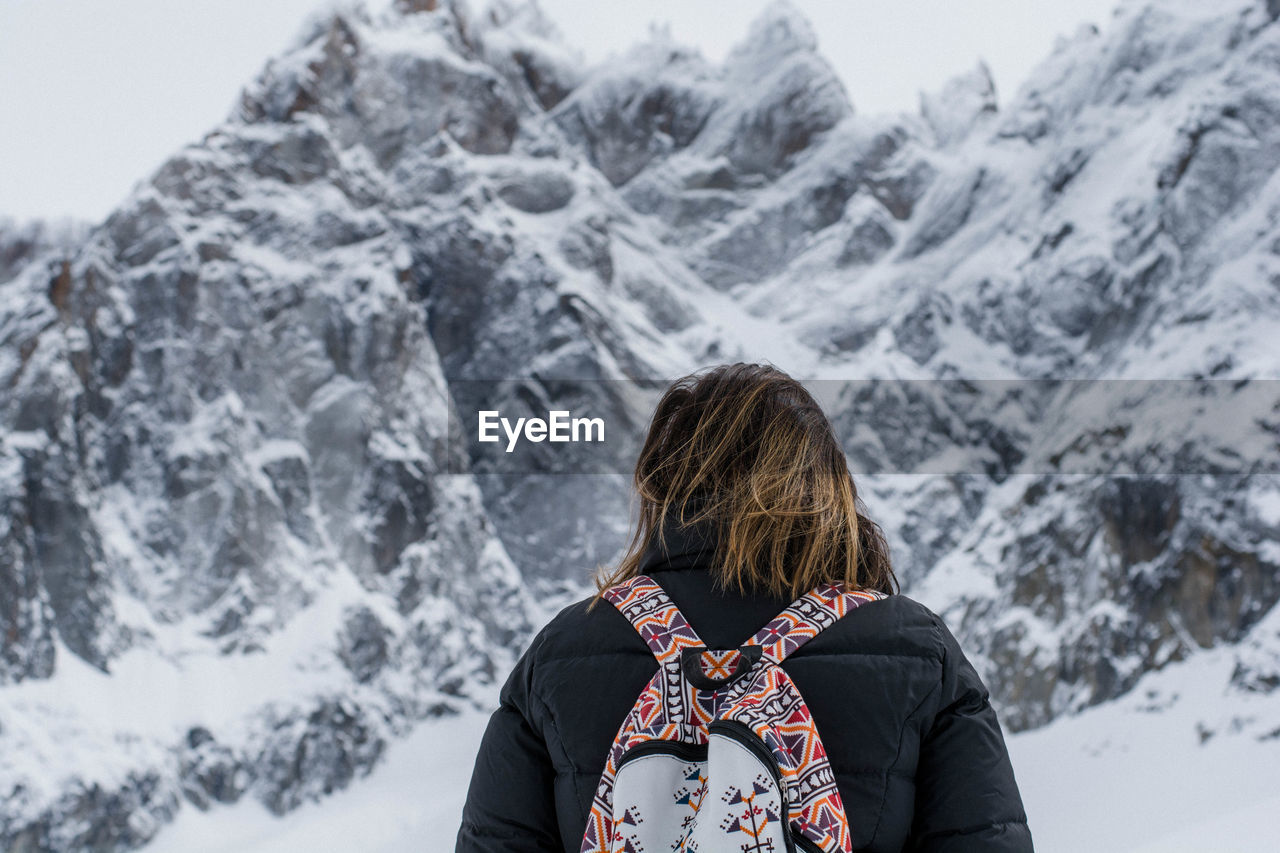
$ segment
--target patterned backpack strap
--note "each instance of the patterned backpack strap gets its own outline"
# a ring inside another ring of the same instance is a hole
[[[748,641],[746,645],[759,645],[763,647],[762,657],[778,665],[809,640],[861,604],[886,597],[886,593],[870,590],[858,590],[846,591],[840,584],[823,584],[798,599],[775,617]]]
[[[692,647],[704,647],[702,641],[661,587],[648,576],[641,575],[606,590],[603,595],[628,619],[661,664],[679,661],[683,650]]]

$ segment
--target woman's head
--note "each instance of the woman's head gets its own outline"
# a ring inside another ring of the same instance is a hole
[[[771,365],[737,363],[720,366],[676,380],[659,401],[636,465],[634,483],[640,505],[638,523],[629,550],[618,567],[596,579],[601,589],[638,575],[648,543],[663,533],[664,524],[710,524],[717,542],[714,572],[720,587],[797,597],[823,581],[893,593],[897,585],[882,530],[866,517],[842,449],[825,414],[802,384]]]

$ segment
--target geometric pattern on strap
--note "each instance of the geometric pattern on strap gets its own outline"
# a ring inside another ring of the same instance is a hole
[[[851,851],[851,836],[841,796],[815,723],[796,687],[784,670],[772,663],[763,663],[749,684],[743,684],[743,693],[730,701],[732,706],[723,718],[743,723],[761,739],[774,755],[787,793],[788,819],[794,831],[804,836],[820,849],[826,851]]]
[[[678,659],[682,650],[689,647],[702,647],[703,643],[660,585],[647,576],[642,575],[606,591],[604,595],[633,625],[660,663]]]
[[[840,619],[850,610],[865,602],[883,598],[886,594],[868,590],[844,591],[841,585],[828,583],[819,586],[801,597],[774,618],[744,645],[763,645],[763,657],[778,664],[824,629]]]
[[[844,591],[841,585],[824,584],[809,592],[779,614],[745,644],[763,646],[762,666],[725,701],[731,707],[724,718],[744,723],[769,747],[778,763],[788,795],[788,819],[793,829],[824,851],[851,851],[851,836],[842,800],[815,722],[794,683],[779,664],[809,640],[861,604],[887,597],[884,593],[865,590]]]

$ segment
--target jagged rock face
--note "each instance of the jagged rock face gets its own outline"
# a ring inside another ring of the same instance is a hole
[[[1243,641],[1280,598],[1280,555],[1271,544],[1280,528],[1269,430],[1236,432],[1225,421],[1264,423],[1277,402],[1270,384],[1150,381],[936,381],[839,383],[837,431],[857,438],[846,445],[854,468],[894,521],[899,569],[908,592],[938,607],[978,662],[1011,730],[1033,727],[1124,693],[1144,674],[1212,646]],[[943,460],[959,458],[966,464],[948,466]],[[950,469],[976,473],[943,476]]]
[[[973,652],[991,657],[990,689],[1005,702],[1004,722],[1014,730],[1029,728],[1127,691],[1143,674],[1218,644],[1240,642],[1280,598],[1280,568],[1271,556],[1261,556],[1257,544],[1274,537],[1275,529],[1250,511],[1251,488],[1247,477],[1210,478],[1204,483],[1187,478],[1119,478],[1070,483],[1054,478],[1037,478],[1007,510],[1028,518],[1027,531],[982,551],[1000,559],[1000,567],[992,566],[1000,593],[988,601],[970,603],[967,624],[988,621],[998,628],[971,640]]]
[[[483,701],[535,624],[537,596],[580,589],[589,569],[616,556],[628,533],[627,472],[653,403],[637,380],[674,377],[713,361],[770,359],[801,378],[1005,376],[1025,380],[986,396],[901,383],[835,392],[830,409],[873,516],[883,517],[906,590],[942,612],[981,668],[1009,726],[1022,729],[1123,693],[1142,673],[1215,644],[1243,642],[1235,689],[1272,690],[1277,582],[1275,483],[1238,473],[1269,421],[1230,439],[1198,420],[1180,441],[1133,428],[1125,401],[1056,396],[1044,377],[1252,378],[1274,374],[1280,244],[1274,188],[1280,157],[1280,29],[1262,3],[1201,10],[1170,2],[1124,5],[1105,38],[1086,26],[1064,40],[1001,110],[985,66],[958,76],[909,115],[857,114],[795,7],[772,3],[720,66],[658,34],[607,67],[586,67],[533,6],[498,3],[483,17],[461,3],[399,3],[377,15],[357,8],[319,20],[250,84],[229,119],[170,158],[107,220],[71,241],[32,240],[0,228],[0,606],[0,847],[125,849],[145,843],[178,809],[253,796],[278,813],[352,783],[415,721]],[[533,476],[457,440],[480,401],[517,417],[566,396],[621,435],[597,474],[544,445],[531,453]],[[130,695],[186,695],[184,706],[93,721],[49,698],[58,685],[105,692],[124,708]],[[81,772],[75,751],[108,743],[113,772]],[[958,472],[930,467],[956,446],[977,463]],[[240,686],[232,708],[200,691],[226,681]],[[1058,477],[1083,456],[1094,477]],[[71,787],[49,783],[48,768],[79,779]],[[1177,465],[1215,475],[1170,478]]]
[[[66,253],[83,242],[91,227],[88,223],[72,219],[50,221],[38,220],[21,223],[0,215],[0,284],[10,280],[39,257],[49,254]]]

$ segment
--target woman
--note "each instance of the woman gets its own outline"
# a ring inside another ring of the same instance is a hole
[[[998,720],[979,677],[938,615],[898,592],[882,531],[868,519],[829,421],[803,385],[772,366],[734,363],[677,380],[659,402],[635,470],[640,522],[620,566],[596,579],[600,590],[645,574],[658,583],[709,648],[735,648],[806,591],[826,582],[885,594],[833,623],[781,663],[808,706],[826,749],[848,820],[852,849],[871,851],[1032,851],[1030,833]],[[566,608],[537,635],[507,681],[479,749],[458,837],[457,851],[579,851],[611,742],[633,703],[658,669],[654,654],[626,618],[598,594]]]

